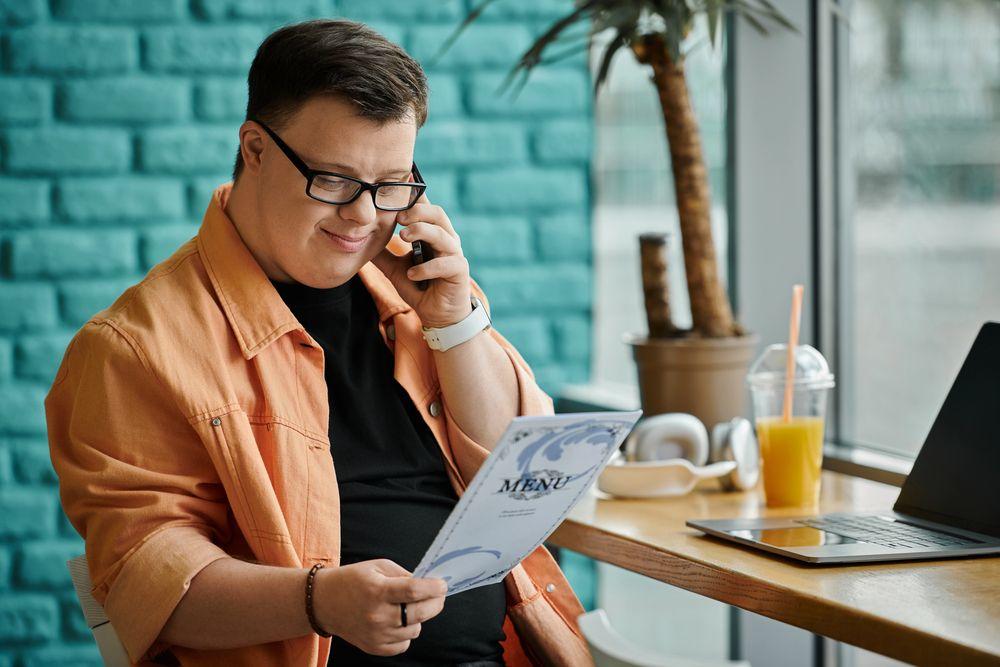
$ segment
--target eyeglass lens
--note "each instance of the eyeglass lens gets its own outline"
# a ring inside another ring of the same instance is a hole
[[[312,181],[309,194],[318,199],[333,204],[345,203],[353,198],[361,188],[361,184],[351,180],[328,175],[315,175]],[[376,191],[375,204],[378,208],[395,209],[408,207],[416,198],[419,192],[419,185],[395,184],[391,185],[380,185]]]

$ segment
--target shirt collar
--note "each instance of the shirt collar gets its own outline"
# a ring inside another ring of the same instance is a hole
[[[218,187],[213,194],[197,236],[197,245],[210,280],[229,323],[239,343],[244,357],[250,359],[276,339],[290,331],[304,329],[285,304],[243,241],[224,208],[234,185],[230,182]],[[395,315],[412,309],[399,295],[389,279],[373,263],[368,262],[358,271],[363,283],[373,299],[382,322]],[[394,235],[389,244],[390,251],[397,255],[404,255],[409,245]]]

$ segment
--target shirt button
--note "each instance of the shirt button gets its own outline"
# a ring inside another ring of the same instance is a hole
[[[554,584],[550,583],[546,585],[545,589],[547,593],[551,593],[555,591],[556,587]]]
[[[220,426],[221,424],[221,419],[217,417],[213,418],[211,422],[213,426]]]
[[[440,415],[441,409],[441,404],[437,401],[433,401],[429,406],[429,412],[432,417],[436,417]]]
[[[386,325],[386,335],[389,340],[395,341],[396,335],[395,328],[393,324]]]

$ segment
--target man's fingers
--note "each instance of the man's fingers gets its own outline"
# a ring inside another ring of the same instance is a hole
[[[453,236],[458,236],[448,216],[442,207],[427,203],[419,203],[412,205],[412,207],[397,214],[396,218],[396,222],[405,226],[418,221],[428,222],[441,227],[449,234]]]
[[[372,561],[376,570],[387,577],[395,578],[402,577],[410,577],[411,573],[407,570],[393,561],[386,559],[378,559],[373,561]]]
[[[407,603],[407,616],[408,624],[421,623],[428,621],[438,615],[442,610],[444,606],[446,598],[442,596],[411,603]],[[398,620],[398,606],[396,610],[397,622]]]
[[[407,640],[401,642],[390,644],[381,645],[375,655],[384,656],[391,656],[398,655],[406,651],[409,647],[411,641]]]
[[[461,254],[461,244],[459,238],[441,227],[428,222],[418,222],[412,223],[400,231],[400,238],[408,242],[419,240],[427,241],[434,249],[438,255],[449,254]]]
[[[382,644],[389,644],[416,639],[419,635],[422,628],[421,624],[417,623],[399,627],[397,618],[397,626],[386,630],[381,637]]]
[[[431,598],[444,596],[447,591],[447,583],[440,579],[428,578],[407,577],[389,578],[386,582],[386,600],[391,603],[407,602],[409,612],[409,603],[417,602]]]
[[[431,260],[414,266],[409,269],[407,275],[412,280],[424,280],[438,278],[443,278],[453,283],[460,284],[468,281],[469,271],[468,261],[464,256],[448,255]]]

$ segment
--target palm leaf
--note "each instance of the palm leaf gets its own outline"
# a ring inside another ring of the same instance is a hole
[[[775,6],[770,0],[757,0],[765,9],[765,15],[772,20],[786,28],[795,32],[798,32],[798,28],[787,19]]]
[[[487,8],[497,0],[482,0],[479,5],[472,8],[464,19],[449,36],[445,40],[440,48],[429,60],[429,66],[435,65],[444,54],[458,39],[468,26],[478,19]]]
[[[705,10],[707,17],[710,42],[714,48],[716,42],[716,38],[720,16],[721,0],[707,0]]]
[[[538,65],[549,65],[554,64],[575,56],[588,53],[590,49],[590,43],[584,43],[557,52],[551,55],[544,56],[539,60]]]
[[[563,30],[580,20],[597,5],[603,0],[587,0],[580,3],[574,11],[553,23],[545,33],[538,37],[534,44],[524,52],[505,78],[500,87],[498,92],[502,93],[509,89],[514,80],[520,73],[524,75],[515,92],[514,98],[524,85],[530,70],[541,62],[541,55],[548,46],[556,41]]]
[[[740,16],[752,26],[756,29],[758,33],[764,35],[768,34],[767,28],[752,14],[748,13],[741,13]]]
[[[763,24],[763,19],[769,19],[794,32],[799,32],[797,27],[793,24],[767,0],[756,0],[752,2],[748,0],[733,0],[724,4],[727,10],[744,18],[749,23],[761,34],[768,34],[767,27]],[[757,7],[753,2],[759,3]]]
[[[558,39],[564,30],[579,21],[597,5],[602,1],[600,0],[585,0],[574,11],[553,23],[536,41],[531,47],[524,52],[515,67],[525,67],[529,69],[537,64],[541,54],[547,47]]]
[[[613,57],[617,51],[628,43],[628,37],[623,31],[619,30],[615,37],[607,46],[602,56],[598,71],[595,77],[594,90],[595,97],[605,80],[608,74]]]
[[[580,54],[592,46],[594,35],[609,29],[616,30],[615,36],[604,50],[595,78],[595,95],[606,81],[614,55],[644,34],[660,34],[672,57],[679,60],[683,57],[680,47],[691,30],[696,13],[704,13],[708,21],[709,41],[715,47],[722,24],[722,13],[730,13],[741,16],[759,33],[768,34],[767,21],[796,32],[798,28],[786,18],[771,0],[573,0],[574,10],[553,22],[517,60],[499,86],[498,93],[511,92],[514,98],[525,85],[532,69],[540,65],[555,63]],[[485,10],[497,0],[479,0],[430,60],[433,65],[455,42],[466,28],[481,16]],[[567,35],[569,28],[586,20],[590,21],[589,31]],[[556,44],[565,47],[556,51]]]

